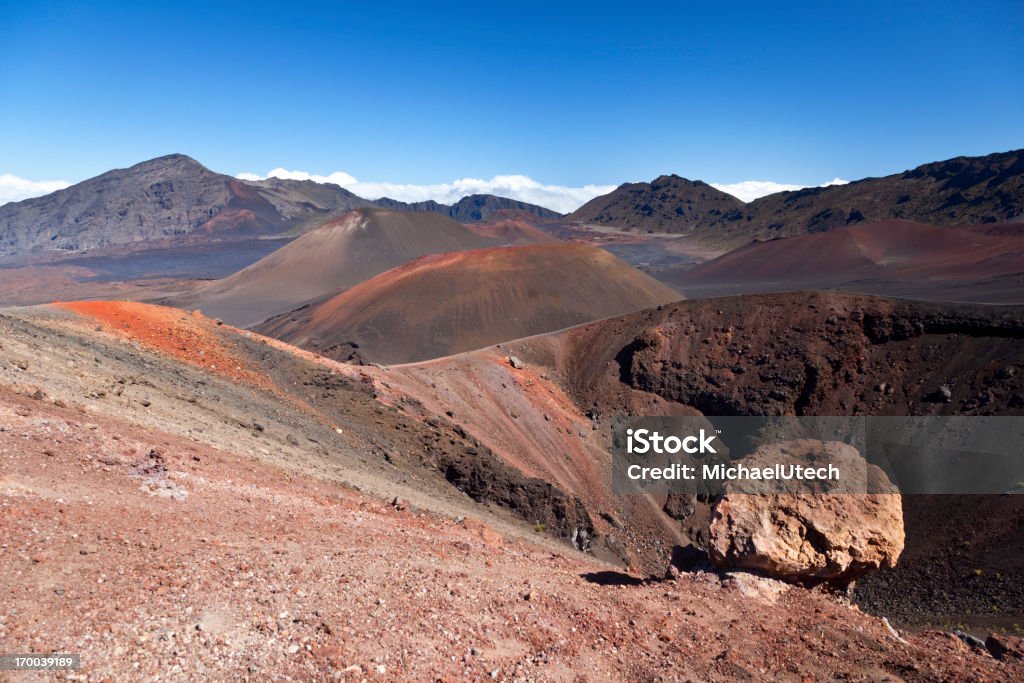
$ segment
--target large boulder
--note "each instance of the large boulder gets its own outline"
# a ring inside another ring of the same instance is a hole
[[[855,448],[843,443],[803,439],[760,446],[741,462],[751,467],[826,461],[837,465],[842,473],[852,475],[837,483],[831,481],[825,492],[808,493],[806,482],[763,482],[764,493],[751,493],[751,486],[729,484],[713,508],[709,534],[709,553],[713,563],[720,568],[754,570],[787,581],[808,584],[827,582],[843,587],[872,569],[894,567],[904,547],[904,534],[901,498],[880,468],[866,462]]]

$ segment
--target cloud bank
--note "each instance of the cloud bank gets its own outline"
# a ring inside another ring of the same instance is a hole
[[[715,188],[732,195],[745,202],[749,202],[761,197],[779,192],[800,190],[813,186],[779,183],[772,181],[748,180],[730,184],[723,184],[709,183]],[[828,182],[815,186],[820,187],[846,184],[850,181],[836,178]]]
[[[305,180],[339,185],[361,197],[373,200],[386,197],[406,202],[417,202],[431,200],[450,205],[466,196],[474,194],[491,194],[539,205],[561,213],[570,213],[595,197],[611,192],[617,186],[590,184],[576,187],[544,184],[524,175],[498,175],[489,180],[465,178],[446,183],[428,184],[407,184],[359,181],[349,173],[338,171],[325,175],[312,174],[305,171],[276,168],[263,175],[249,172],[237,174],[238,178],[252,181],[263,180],[272,177],[284,179]],[[755,180],[727,184],[709,183],[714,187],[747,202],[775,192],[798,190],[810,186]],[[836,178],[820,186],[847,184],[846,180]]]
[[[492,194],[538,205],[562,213],[569,213],[594,197],[611,192],[617,186],[611,185],[587,185],[576,187],[544,184],[524,175],[498,175],[488,180],[472,178],[459,179],[448,183],[428,184],[403,184],[384,182],[362,182],[346,172],[335,172],[328,175],[317,175],[306,172],[276,168],[264,175],[252,173],[240,173],[236,177],[246,180],[260,180],[271,177],[337,184],[361,197],[372,200],[387,197],[406,202],[417,202],[431,200],[450,205],[466,196],[474,194]]]
[[[10,202],[18,201],[47,194],[68,187],[70,183],[62,180],[46,181],[33,181],[10,174],[0,174],[0,205]]]
[[[276,168],[264,175],[248,172],[236,175],[239,179],[255,181],[273,177],[336,184],[366,199],[377,199],[387,197],[407,202],[417,202],[431,200],[450,205],[466,196],[474,194],[491,194],[518,200],[545,207],[561,213],[572,212],[594,197],[609,193],[615,189],[616,185],[598,185],[568,186],[544,184],[524,175],[497,175],[488,180],[472,178],[459,179],[448,183],[426,184],[409,184],[359,181],[349,173],[338,171],[325,175],[312,174],[305,171]],[[0,175],[0,205],[46,194],[68,187],[71,183],[62,180],[36,181],[5,173]],[[709,183],[714,187],[747,202],[775,192],[799,190],[809,186],[757,180],[749,180],[736,183]],[[847,184],[846,180],[835,178],[821,186]]]

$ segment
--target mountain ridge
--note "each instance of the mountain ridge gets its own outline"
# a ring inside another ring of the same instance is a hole
[[[551,210],[507,198],[484,195],[469,196],[450,206],[433,202],[409,204],[390,199],[366,200],[337,185],[279,178],[251,181],[217,173],[187,155],[176,153],[147,160],[126,168],[112,170],[50,194],[0,205],[0,258],[18,258],[80,253],[104,248],[161,241],[190,239],[201,241],[255,238],[305,232],[341,213],[360,208],[377,206],[406,211],[429,211],[464,221],[481,221],[500,210],[517,210],[545,219],[560,216]]]
[[[930,162],[892,175],[865,178],[845,184],[779,192],[745,203],[698,181],[691,181],[675,176],[661,176],[650,183],[627,183],[608,194],[594,199],[564,218],[569,222],[596,223],[633,231],[690,234],[707,243],[736,246],[746,242],[827,231],[861,222],[894,219],[914,220],[944,226],[1024,221],[1024,150],[1014,150],[977,157],[960,156],[941,161]]]

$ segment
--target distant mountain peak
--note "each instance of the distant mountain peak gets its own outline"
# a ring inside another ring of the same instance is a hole
[[[627,230],[692,234],[704,242],[733,247],[757,239],[761,240],[827,231],[867,221],[910,219],[938,225],[956,225],[1024,220],[1024,149],[975,157],[960,157],[928,163],[907,171],[885,177],[865,178],[851,183],[776,193],[745,203],[699,180],[692,181],[673,174],[661,175],[649,183],[624,184],[611,193],[595,198],[568,216],[568,220],[612,226]]]
[[[742,210],[744,202],[703,182],[690,180],[673,174],[659,176],[650,182],[624,184],[609,194],[593,199],[565,218],[570,220],[612,225],[626,229],[653,232],[691,232]]]
[[[211,172],[208,168],[193,158],[187,155],[179,153],[172,153],[140,162],[126,169],[130,171],[137,170],[178,168],[183,169],[192,169]]]

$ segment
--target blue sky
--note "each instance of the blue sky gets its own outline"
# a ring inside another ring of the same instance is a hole
[[[21,179],[74,181],[166,153],[182,151],[220,172],[265,174],[275,167],[321,175],[342,171],[364,183],[406,188],[515,174],[557,187],[606,186],[673,173],[720,183],[760,180],[803,185],[892,173],[932,160],[1024,147],[1024,2],[994,2],[720,3],[508,3],[271,3],[139,3],[12,3],[0,0],[0,173]]]

